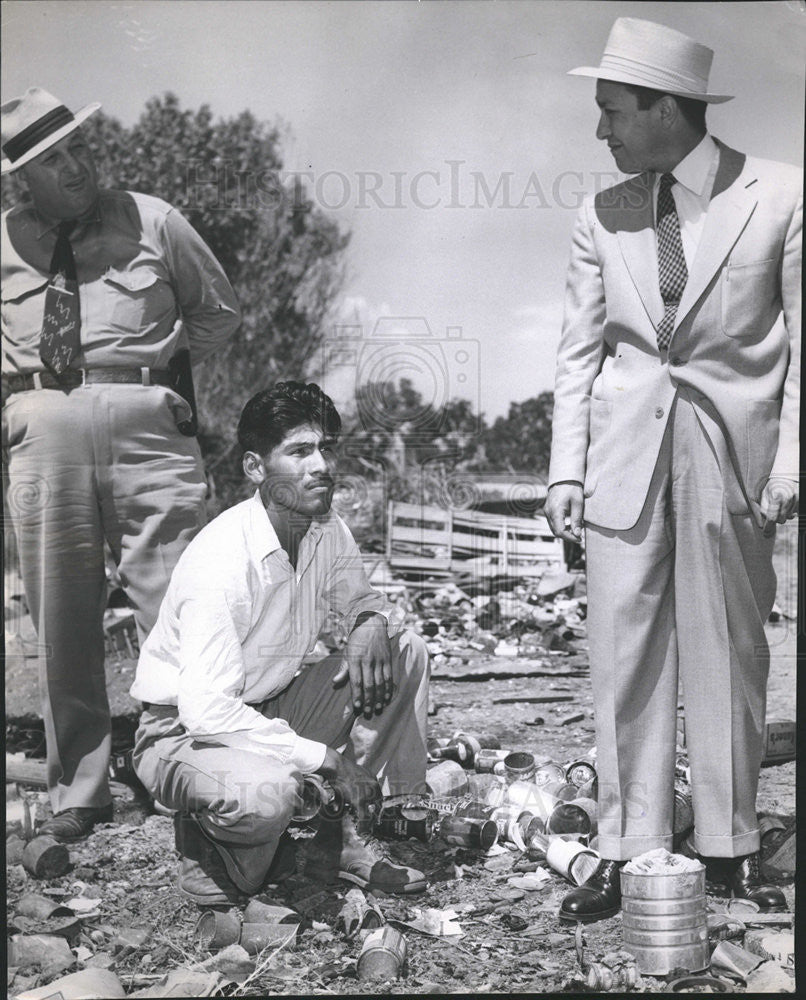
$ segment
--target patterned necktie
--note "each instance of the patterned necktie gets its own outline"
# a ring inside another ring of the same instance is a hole
[[[668,349],[675,322],[678,307],[688,276],[682,244],[678,217],[671,189],[676,181],[672,174],[666,173],[661,176],[658,196],[656,229],[657,235],[659,279],[659,286],[665,309],[664,315],[657,329],[657,341],[660,351]]]
[[[39,350],[41,360],[55,375],[60,376],[71,364],[80,352],[80,317],[77,275],[73,252],[69,237],[75,225],[75,221],[63,221],[58,228],[57,238],[50,265],[51,281],[46,291],[43,321]]]

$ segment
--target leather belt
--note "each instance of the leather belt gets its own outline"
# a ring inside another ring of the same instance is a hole
[[[103,383],[110,384],[131,384],[171,386],[173,382],[168,371],[145,367],[139,368],[105,367],[88,369],[67,369],[59,378],[46,371],[24,374],[3,374],[2,379],[4,396],[19,392],[37,389],[47,389],[66,390],[89,384]]]

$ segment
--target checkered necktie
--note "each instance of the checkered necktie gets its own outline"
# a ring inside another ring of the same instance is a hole
[[[659,285],[666,312],[657,328],[657,341],[660,351],[668,349],[680,300],[687,281],[688,274],[681,239],[678,216],[671,190],[676,181],[671,173],[662,174],[660,182],[657,205],[657,221],[656,225],[658,253]]]
[[[41,361],[57,376],[61,375],[72,363],[80,352],[80,320],[78,282],[74,256],[69,237],[76,224],[75,220],[60,222],[50,266],[51,282],[46,292],[45,307],[39,350]]]

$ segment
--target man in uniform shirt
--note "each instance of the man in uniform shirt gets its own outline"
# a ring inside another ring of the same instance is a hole
[[[337,875],[364,888],[408,894],[426,887],[422,873],[392,862],[372,835],[371,809],[382,796],[424,791],[429,654],[421,637],[400,630],[401,612],[368,585],[359,551],[346,525],[331,508],[335,445],[342,424],[331,400],[314,383],[285,382],[255,395],[245,406],[237,429],[245,474],[257,488],[253,497],[225,511],[196,536],[177,563],[155,627],[142,648],[132,695],[145,703],[134,754],[136,773],[157,800],[176,811],[176,844],[182,858],[180,892],[202,906],[230,904],[293,871],[292,840],[285,830],[299,805],[299,786],[305,774],[320,774],[350,807],[337,818],[323,818],[309,849],[305,874]],[[329,612],[338,615],[349,633],[344,652],[306,663]]]
[[[784,907],[781,889],[764,883],[760,869],[756,795],[762,751],[769,652],[764,629],[776,593],[772,559],[775,526],[794,516],[797,509],[802,177],[795,167],[745,156],[709,136],[705,123],[706,106],[730,99],[707,91],[713,51],[677,31],[642,19],[620,18],[614,25],[600,66],[571,71],[597,79],[598,138],[607,142],[619,169],[633,176],[583,205],[575,229],[556,379],[547,516],[556,535],[578,540],[585,520],[591,673],[597,724],[600,869],[562,902],[560,919],[588,921],[610,916],[621,907],[619,865],[638,854],[672,844],[678,678],[682,681],[695,822],[694,845],[715,881],[766,910]]]
[[[39,830],[66,842],[84,837],[96,822],[113,818],[107,775],[112,732],[104,675],[105,541],[114,557],[142,639],[152,627],[175,561],[204,520],[205,481],[198,444],[190,431],[191,407],[176,391],[171,359],[188,347],[194,360],[204,359],[226,342],[239,325],[239,309],[229,282],[206,244],[175,209],[155,197],[124,191],[98,189],[94,160],[79,125],[100,106],[94,103],[74,115],[46,90],[33,88],[2,106],[2,172],[19,171],[30,196],[2,216],[2,271],[3,431],[8,455],[9,499],[28,605],[37,631],[50,798],[54,815]]]

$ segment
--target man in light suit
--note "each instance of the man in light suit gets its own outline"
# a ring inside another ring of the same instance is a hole
[[[599,783],[599,845],[603,860],[589,882],[565,896],[559,916],[566,921],[593,921],[617,913],[621,903],[619,872],[624,861],[653,848],[671,849],[678,679],[682,680],[695,821],[695,845],[713,879],[765,909],[781,909],[785,901],[779,888],[762,883],[755,802],[762,748],[769,653],[763,629],[776,593],[772,559],[775,525],[795,516],[797,504],[802,177],[794,167],[748,157],[711,138],[705,127],[706,106],[731,99],[707,92],[713,52],[672,28],[625,17],[614,23],[601,64],[571,72],[597,78],[598,138],[607,141],[619,169],[632,176],[583,205],[576,224],[557,367],[547,514],[555,535],[577,541],[586,527],[591,675],[596,713]]]

